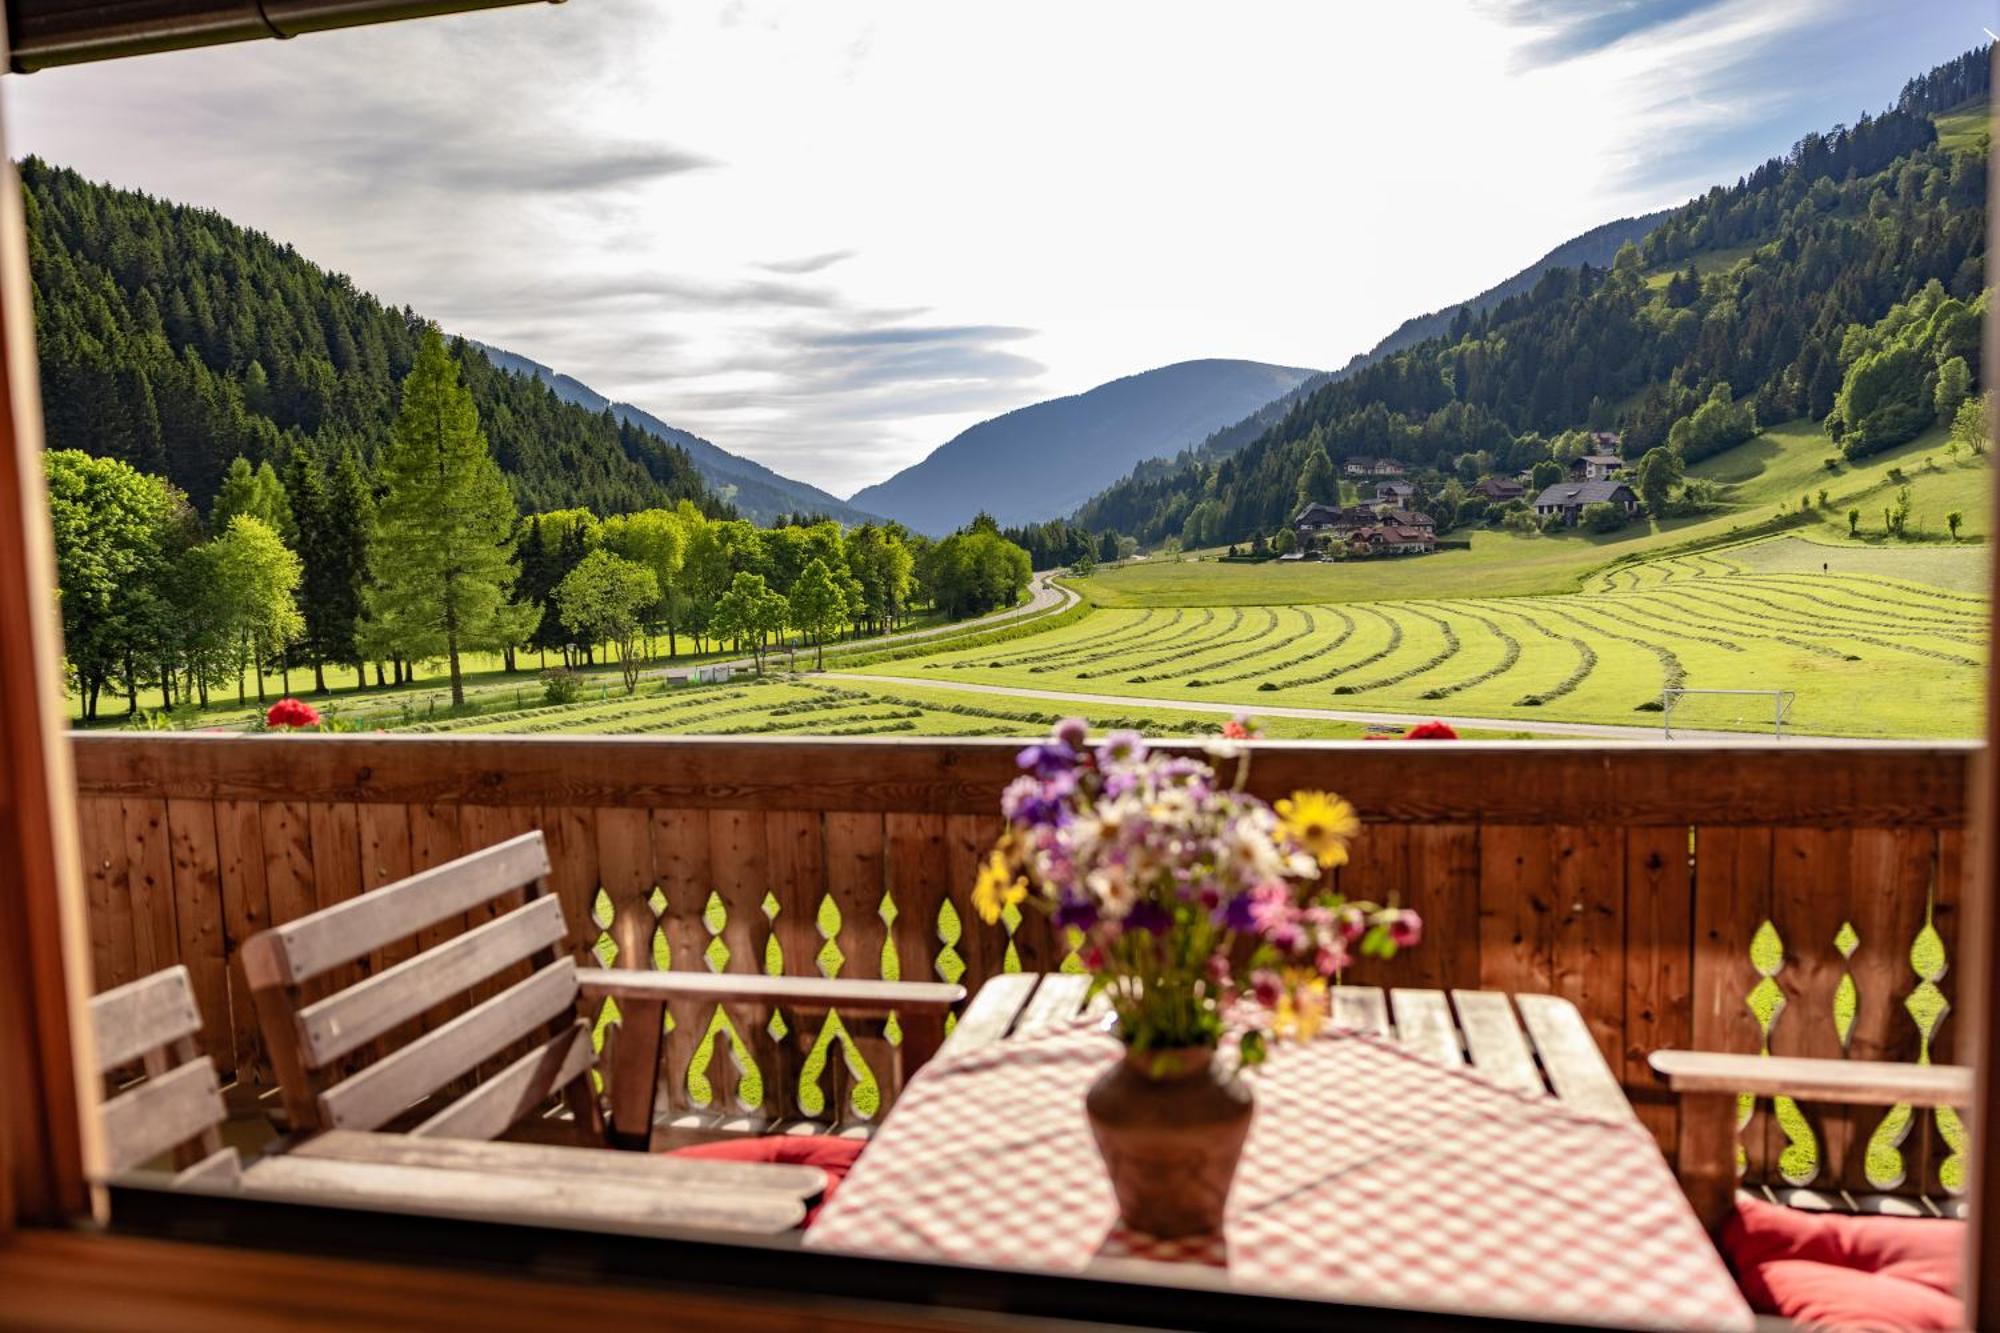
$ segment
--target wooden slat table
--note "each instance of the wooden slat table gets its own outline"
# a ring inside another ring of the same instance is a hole
[[[1492,1083],[1517,1091],[1554,1097],[1572,1109],[1601,1118],[1636,1119],[1619,1082],[1606,1063],[1576,1006],[1561,997],[1538,994],[1511,995],[1496,991],[1407,989],[1343,986],[1333,992],[1331,1025],[1394,1041],[1436,1063],[1470,1069]],[[994,977],[975,995],[942,1051],[958,1055],[1000,1040],[1033,1034],[1075,1019],[1084,1012],[1088,980],[1075,974],[1019,974]],[[1106,1009],[1101,996],[1092,1007]]]

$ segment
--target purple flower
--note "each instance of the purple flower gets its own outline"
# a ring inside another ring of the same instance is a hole
[[[1099,764],[1107,768],[1140,763],[1145,759],[1148,749],[1140,733],[1130,730],[1119,730],[1108,735],[1097,751]]]
[[[1225,900],[1215,914],[1216,921],[1224,928],[1237,933],[1247,933],[1257,925],[1257,911],[1252,896],[1246,893],[1240,893]]]
[[[1054,740],[1074,750],[1081,750],[1087,741],[1088,727],[1087,721],[1079,717],[1069,717],[1058,722],[1053,732]]]
[[[1022,827],[1056,827],[1069,823],[1073,815],[1068,800],[1075,790],[1076,782],[1073,772],[1061,771],[1041,781],[1026,775],[1016,779],[1002,793],[1002,813],[1008,820]]]
[[[1133,905],[1124,922],[1128,930],[1143,930],[1157,935],[1164,933],[1172,927],[1172,917],[1163,907],[1149,900],[1141,900]]]
[[[1086,895],[1064,894],[1058,901],[1053,913],[1053,923],[1057,929],[1073,928],[1087,932],[1097,924],[1098,913],[1095,903]]]
[[[1072,770],[1078,754],[1071,746],[1058,739],[1025,747],[1017,756],[1017,765],[1025,771],[1046,779]]]

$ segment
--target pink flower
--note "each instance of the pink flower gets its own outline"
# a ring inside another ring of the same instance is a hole
[[[321,717],[312,706],[296,698],[286,697],[273,704],[267,712],[265,722],[268,728],[296,729],[319,726]]]
[[[1411,740],[1455,740],[1460,738],[1452,727],[1437,719],[1410,727],[1402,739]]]
[[[1359,939],[1367,932],[1368,920],[1366,913],[1358,906],[1342,906],[1336,914],[1340,934],[1344,943],[1351,944]]]
[[[1345,941],[1334,940],[1322,944],[1315,957],[1315,967],[1322,977],[1331,978],[1343,972],[1351,961],[1351,956]]]
[[[1275,1007],[1283,996],[1284,990],[1282,980],[1276,972],[1268,969],[1261,969],[1252,974],[1252,993],[1257,1002],[1268,1007]]]
[[[1388,925],[1389,938],[1400,948],[1415,947],[1422,939],[1422,919],[1415,910],[1403,909],[1394,914]]]
[[[1226,955],[1218,953],[1210,956],[1207,963],[1206,970],[1209,980],[1219,987],[1226,987],[1231,979],[1231,967]]]

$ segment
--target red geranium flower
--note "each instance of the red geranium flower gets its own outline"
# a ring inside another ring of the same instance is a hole
[[[1405,740],[1455,740],[1459,738],[1455,730],[1438,719],[1411,727],[1404,735]]]
[[[267,712],[265,722],[267,727],[275,729],[295,729],[317,727],[322,719],[312,706],[298,699],[286,697],[273,704]]]

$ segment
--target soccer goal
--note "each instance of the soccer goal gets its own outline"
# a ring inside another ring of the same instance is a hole
[[[1775,738],[1782,739],[1796,692],[1785,690],[1668,688],[1662,692],[1663,737],[1674,740],[1678,723],[1683,734],[1698,731],[1760,732],[1768,726]]]

